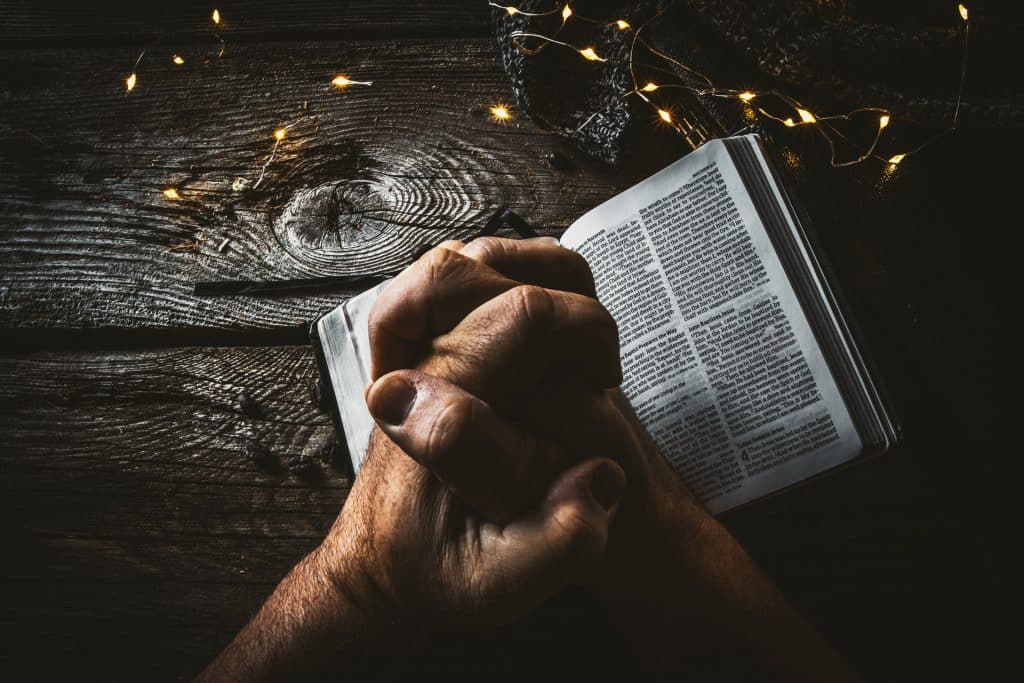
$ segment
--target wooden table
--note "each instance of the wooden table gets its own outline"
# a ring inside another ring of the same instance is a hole
[[[321,453],[333,431],[307,394],[316,373],[304,330],[313,317],[343,301],[350,291],[292,298],[196,298],[194,281],[367,273],[396,268],[419,243],[466,235],[496,206],[509,204],[552,235],[593,206],[659,167],[641,153],[622,169],[603,167],[524,120],[498,126],[482,114],[488,105],[511,99],[485,10],[457,2],[256,2],[220,4],[226,50],[220,59],[207,4],[188,0],[156,8],[113,1],[57,11],[17,2],[0,6],[0,307],[0,481],[3,654],[12,680],[48,678],[181,679],[199,670],[244,623],[291,565],[319,541],[343,502],[351,481],[326,465],[317,478],[265,472],[246,457],[257,446],[280,458]],[[987,316],[995,308],[985,249],[964,236],[964,220],[979,215],[955,194],[974,181],[975,204],[997,196],[993,171],[981,180],[909,173],[895,201],[864,190],[814,218],[897,399],[909,438],[896,453],[730,515],[725,520],[790,596],[864,670],[881,679],[978,666],[978,611],[964,585],[979,591],[992,561],[978,517],[995,463],[964,465],[965,443],[983,452],[996,420],[983,404],[957,408],[953,397],[967,390],[997,391],[985,353],[996,331]],[[573,601],[557,603],[507,638],[537,649],[580,625]],[[980,144],[941,145],[931,164],[953,153],[952,170],[981,159]],[[500,671],[484,646],[455,672]],[[291,125],[258,189],[251,188],[283,125]],[[327,85],[339,71],[374,84],[340,91]],[[826,186],[842,172],[812,168],[806,182]],[[125,96],[124,79],[144,46],[136,88]]]

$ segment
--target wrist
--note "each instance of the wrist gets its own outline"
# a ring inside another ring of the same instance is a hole
[[[197,680],[202,681],[238,680],[246,681],[307,680],[329,671],[341,662],[348,666],[368,652],[368,646],[388,642],[377,637],[378,610],[367,608],[371,603],[364,592],[356,592],[349,579],[340,579],[332,561],[325,555],[325,546],[321,545],[299,562],[277,587],[253,619]]]
[[[369,643],[381,643],[386,641],[381,637],[394,629],[396,612],[392,607],[393,602],[382,585],[377,572],[373,571],[369,554],[353,547],[355,543],[349,538],[340,538],[332,533],[304,560],[308,565],[307,580],[321,586],[325,602],[334,616],[332,623],[333,638],[337,641],[363,646]]]

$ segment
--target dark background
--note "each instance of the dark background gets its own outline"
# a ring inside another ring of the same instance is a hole
[[[634,134],[618,167],[604,166],[521,117],[502,127],[487,120],[486,106],[511,97],[484,2],[218,2],[227,49],[221,58],[208,16],[213,4],[187,1],[172,4],[105,2],[82,5],[0,2],[0,537],[2,659],[11,679],[187,679],[225,645],[293,563],[317,544],[343,502],[350,482],[338,468],[323,464],[312,478],[258,469],[247,456],[258,446],[280,461],[300,454],[319,460],[330,448],[332,430],[306,394],[316,372],[304,335],[308,321],[352,292],[277,299],[200,299],[190,293],[195,280],[372,273],[397,267],[420,242],[466,236],[497,205],[510,205],[549,234],[687,150],[676,137],[651,125]],[[886,456],[726,516],[724,520],[786,593],[872,680],[978,678],[996,667],[1012,632],[998,623],[1015,615],[998,567],[1017,534],[1004,534],[1015,492],[1017,390],[1012,361],[1019,326],[1020,128],[967,119],[962,127],[889,174],[877,164],[833,171],[809,130],[773,135],[902,418],[906,442]],[[616,651],[614,635],[579,595],[567,595],[515,628],[448,644],[415,665],[464,677],[564,673],[602,678],[645,669]],[[294,122],[259,192],[232,192],[234,178],[254,179],[270,150],[274,128]],[[990,89],[1017,69],[996,51],[973,67]],[[748,61],[718,45],[711,67],[757,81]],[[375,84],[340,92],[325,85],[339,71]],[[125,98],[123,80],[145,46],[137,89]],[[991,23],[1016,21],[989,3],[971,11]],[[169,203],[160,191],[173,184],[183,200]]]

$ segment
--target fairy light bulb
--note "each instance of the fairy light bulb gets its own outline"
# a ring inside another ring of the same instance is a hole
[[[221,17],[218,9],[213,9],[212,14],[212,20],[215,25],[219,25],[221,21]]]
[[[172,56],[172,62],[176,65],[183,65],[185,62],[184,58],[176,54]]]
[[[137,81],[137,73],[133,72],[125,79],[126,92],[131,92],[135,88]]]
[[[511,114],[506,105],[499,104],[491,107],[490,108],[491,115],[494,120],[501,122],[509,120],[511,118]]]
[[[831,165],[836,168],[855,165],[871,158],[886,161],[875,149],[884,133],[892,122],[892,114],[882,107],[863,106],[841,115],[829,115],[822,120],[791,97],[774,90],[754,91],[720,87],[708,77],[674,58],[650,48],[661,59],[687,71],[705,82],[697,85],[677,84],[662,86],[650,81],[641,86],[635,77],[633,53],[629,52],[629,67],[633,75],[633,88],[621,96],[635,96],[656,111],[662,122],[672,125],[692,143],[689,132],[674,123],[671,111],[659,107],[646,95],[665,87],[685,89],[697,96],[711,96],[737,99],[747,106],[741,107],[744,119],[753,123],[764,117],[788,128],[811,124],[825,139],[831,152]],[[854,115],[863,112],[875,112],[878,117],[878,128],[871,144],[854,160],[842,161],[835,141],[846,136],[831,123],[836,120],[853,121]],[[559,32],[549,35],[516,29],[509,34],[513,44],[526,54],[533,54],[543,46],[530,48],[520,43],[518,39],[529,38],[576,52],[588,61],[608,62],[592,46],[582,47],[559,38]],[[556,0],[540,13],[524,12],[513,6],[503,6],[493,1],[487,2],[492,8],[505,10],[509,15],[540,17],[562,14],[562,25],[559,31],[564,30],[567,22],[575,14],[568,1]],[[960,84],[951,130],[956,130],[967,71],[967,39],[971,28],[968,7],[957,3],[956,8],[965,25],[963,30],[964,44]],[[753,104],[754,99],[782,102],[794,115],[783,118]],[[614,26],[621,31],[632,30],[631,24],[623,18],[598,20],[581,17],[576,20],[602,25],[608,31]],[[892,165],[899,164],[905,157],[918,151],[922,145],[906,153],[893,155],[887,162]],[[576,130],[581,130],[599,117],[602,112],[598,111],[591,114]],[[504,114],[492,107],[492,116],[497,120],[504,120]],[[642,32],[644,27],[639,27],[634,33]]]
[[[373,82],[369,81],[360,81],[351,79],[344,75],[339,75],[330,81],[332,85],[341,89],[345,88],[352,85],[371,86]]]
[[[167,199],[173,200],[177,200],[181,199],[179,192],[174,187],[170,187],[163,190],[162,193]]]
[[[274,137],[278,142],[282,141],[285,137],[287,132],[285,128],[280,128],[274,131]]]

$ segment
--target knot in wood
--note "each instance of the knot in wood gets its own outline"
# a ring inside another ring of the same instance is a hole
[[[302,261],[332,265],[338,257],[351,257],[352,252],[384,237],[392,210],[385,189],[371,179],[353,179],[332,181],[297,191],[276,222],[276,231],[279,239],[288,252]]]
[[[388,272],[404,265],[415,247],[425,243],[432,244],[448,238],[460,238],[477,231],[495,205],[502,204],[501,197],[491,197],[498,184],[474,157],[455,159],[441,150],[419,151],[414,154],[407,150],[390,150],[386,163],[378,162],[358,170],[334,169],[334,172],[353,173],[350,177],[336,178],[305,186],[295,192],[273,223],[276,238],[287,253],[301,263],[304,270],[326,274],[360,274]]]

